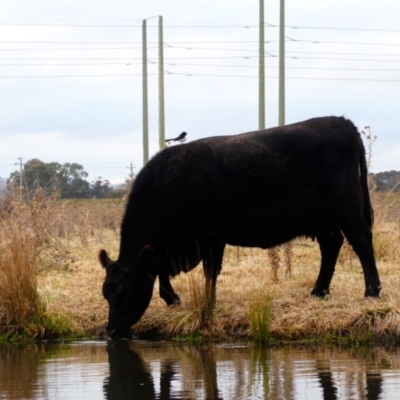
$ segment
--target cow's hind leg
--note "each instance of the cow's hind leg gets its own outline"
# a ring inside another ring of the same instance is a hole
[[[202,247],[201,251],[203,262],[203,267],[206,280],[206,285],[205,289],[206,301],[205,308],[203,311],[203,320],[209,318],[212,314],[215,305],[216,297],[216,281],[222,267],[222,263],[225,244],[220,245],[206,246]]]
[[[159,278],[159,293],[161,298],[165,301],[168,306],[177,304],[176,305],[180,304],[180,299],[178,295],[177,295],[171,285],[169,275],[167,274],[161,275],[160,273]]]
[[[318,297],[322,297],[328,294],[331,281],[334,273],[335,267],[340,249],[343,243],[343,236],[338,226],[333,228],[333,229],[324,231],[324,232],[317,235],[317,239],[320,247],[321,255],[321,263],[319,275],[311,294]]]
[[[377,268],[376,266],[372,240],[372,232],[361,215],[353,214],[352,217],[347,219],[341,223],[341,227],[344,234],[347,239],[352,246],[355,252],[359,258],[363,269],[366,289],[365,294],[366,297],[379,297],[381,286]]]

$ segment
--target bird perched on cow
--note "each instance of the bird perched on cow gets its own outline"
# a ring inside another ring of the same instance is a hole
[[[172,142],[178,142],[182,143],[186,141],[187,132],[182,132],[180,135],[175,138],[170,139],[166,139],[165,142],[166,147],[169,147]]]

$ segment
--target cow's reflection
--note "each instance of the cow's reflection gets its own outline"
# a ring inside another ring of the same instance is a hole
[[[381,398],[382,388],[382,383],[383,379],[381,373],[368,373],[367,371],[366,376],[366,399],[371,400],[376,400]]]
[[[322,360],[316,360],[316,369],[319,382],[323,392],[323,400],[334,400],[339,398],[337,386],[332,372],[330,363]],[[383,379],[381,373],[374,373],[366,371],[365,374],[365,385],[357,385],[356,381],[349,386],[359,387],[360,392],[360,396],[369,400],[379,400],[382,392],[382,383]],[[356,379],[359,383],[364,381],[363,373],[361,373],[356,375]]]
[[[221,396],[218,389],[216,361],[214,357],[214,352],[207,348],[193,348],[189,351],[196,357],[191,358],[192,364],[178,367],[177,362],[166,359],[161,361],[159,375],[154,373],[150,364],[144,361],[140,354],[131,347],[127,341],[110,341],[107,346],[110,368],[110,376],[106,378],[103,385],[105,398],[113,400],[127,398],[146,400],[155,399],[165,400],[173,397],[177,399],[181,396],[188,398],[199,388],[197,384],[202,381],[205,400],[220,400]],[[159,376],[160,382],[154,382],[153,376]],[[182,381],[173,388],[172,383],[178,380]]]
[[[129,348],[129,343],[126,341],[113,341],[108,343],[107,347],[107,351],[109,359],[110,371],[110,376],[106,378],[103,386],[106,399],[113,399],[113,400],[126,398],[147,400],[155,398],[155,393],[152,375],[148,372],[142,359],[136,352]]]
[[[214,352],[207,348],[200,347],[198,350],[201,362],[205,391],[205,400],[222,400],[222,396],[221,398],[218,387],[216,362],[214,356]]]
[[[322,370],[318,371],[318,365],[317,367],[318,375],[318,379],[321,387],[323,391],[323,399],[326,400],[335,400],[338,398],[337,393],[337,388],[335,385],[332,374],[330,371],[326,371]]]

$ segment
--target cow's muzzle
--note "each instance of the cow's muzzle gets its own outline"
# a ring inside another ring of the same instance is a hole
[[[124,334],[121,333],[116,330],[117,329],[111,328],[107,328],[106,331],[108,336],[112,339],[123,339],[127,340],[128,338],[128,333]]]

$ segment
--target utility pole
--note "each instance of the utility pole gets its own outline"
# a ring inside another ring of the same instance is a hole
[[[279,126],[285,125],[285,7],[284,0],[280,0],[280,27],[279,50]]]
[[[143,166],[147,163],[149,159],[149,150],[148,113],[148,96],[147,73],[147,32],[146,19],[144,19],[142,25],[142,55],[143,71]]]
[[[134,168],[132,163],[131,161],[130,165],[131,166],[126,168],[130,169],[130,173],[129,176],[133,182],[134,175],[133,171],[133,167]]]
[[[15,163],[15,165],[19,165],[20,167],[19,185],[20,191],[22,188],[22,184],[23,178],[22,180],[23,167],[24,163],[23,165],[22,159],[23,158],[19,157],[20,162],[19,163]]]
[[[163,17],[159,15],[159,150],[162,150],[165,146],[165,121],[164,100],[164,67],[163,44]]]
[[[148,113],[148,83],[147,76],[148,78],[147,69],[147,27],[146,20],[156,17],[150,17],[143,20],[142,27],[142,52],[143,74],[143,166],[149,161],[149,136]],[[163,17],[158,15],[159,21],[158,25],[159,35],[159,149],[162,150],[165,146],[165,117],[164,94],[164,66],[163,43]]]
[[[260,0],[260,5],[259,28],[259,130],[265,130],[265,56],[264,45],[265,41],[264,32],[264,0]]]

